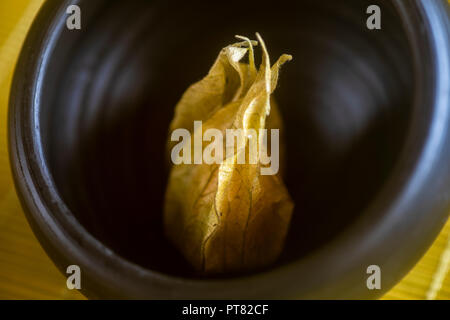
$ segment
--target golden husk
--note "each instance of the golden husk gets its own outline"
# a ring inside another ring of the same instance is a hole
[[[274,262],[282,251],[293,209],[293,203],[279,173],[275,175],[260,175],[261,164],[237,164],[235,153],[227,156],[221,164],[181,164],[172,166],[166,193],[164,217],[164,225],[167,236],[198,271],[207,274],[216,274],[245,271],[266,266]],[[271,95],[277,84],[279,70],[282,64],[292,59],[290,55],[282,55],[271,69],[268,53],[261,37],[257,34],[258,39],[263,51],[263,57],[260,69],[256,70],[253,53],[253,47],[257,42],[238,36],[243,41],[223,48],[216,61],[205,78],[189,87],[177,105],[174,118],[170,126],[170,131],[180,128],[186,128],[194,136],[194,121],[203,121],[201,134],[210,128],[220,129],[225,137],[225,130],[230,128],[249,129],[277,128],[281,131],[282,119]],[[245,143],[242,147],[248,152],[248,139],[244,138]],[[248,63],[240,62],[248,52]],[[175,143],[169,142],[169,150]]]

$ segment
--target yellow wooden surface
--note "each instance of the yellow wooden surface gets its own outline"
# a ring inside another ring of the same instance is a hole
[[[46,255],[33,234],[22,211],[15,192],[9,167],[9,161],[7,153],[6,126],[8,98],[13,69],[23,41],[32,20],[43,0],[0,0],[0,299],[80,299],[84,298],[78,291],[69,291],[66,287],[66,280]]]
[[[27,223],[14,190],[8,161],[6,137],[6,125],[8,98],[13,69],[22,43],[32,20],[44,0],[0,0],[0,299],[84,299],[82,295],[75,291],[69,291],[66,287],[66,281],[43,251]],[[413,270],[392,290],[383,298],[388,299],[425,299],[430,291],[434,279],[441,277],[442,286],[435,286],[436,299],[450,299],[450,274],[443,272],[447,268],[439,262],[450,239],[450,221],[431,248]],[[447,248],[447,255],[450,255],[450,248]]]

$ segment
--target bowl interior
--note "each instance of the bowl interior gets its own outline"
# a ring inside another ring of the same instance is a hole
[[[164,149],[175,104],[188,85],[202,78],[207,72],[221,48],[234,41],[235,33],[252,37],[257,30],[263,35],[273,60],[283,53],[293,54],[294,60],[283,68],[275,95],[283,115],[287,145],[285,182],[295,203],[295,210],[284,252],[278,263],[282,264],[299,259],[331,241],[362,215],[388,177],[402,148],[412,109],[414,79],[410,49],[401,21],[389,1],[376,1],[382,8],[382,30],[372,31],[366,28],[366,8],[375,1],[350,0],[344,1],[285,1],[279,4],[262,1],[231,2],[151,1],[118,1],[82,1],[82,9],[89,11],[78,34],[65,30],[55,52],[55,64],[48,83],[48,101],[41,113],[43,143],[53,178],[64,200],[82,225],[97,238],[123,257],[152,270],[187,277],[196,277],[184,260],[164,237],[162,230],[162,207],[168,172]]]

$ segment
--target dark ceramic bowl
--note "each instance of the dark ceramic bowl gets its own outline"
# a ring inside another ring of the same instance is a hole
[[[10,103],[9,134],[11,161],[17,189],[30,224],[45,249],[62,272],[72,263],[82,267],[82,292],[91,298],[373,298],[391,288],[419,260],[446,221],[450,207],[450,58],[448,7],[445,0],[404,0],[378,1],[348,0],[263,2],[177,1],[46,0],[27,37],[15,74]],[[295,60],[284,68],[276,95],[284,116],[287,139],[287,187],[297,203],[284,252],[275,266],[249,274],[204,279],[193,272],[179,254],[163,236],[161,223],[163,198],[167,175],[164,149],[168,126],[175,104],[187,86],[205,75],[220,49],[233,41],[234,34],[253,35],[256,30],[264,36],[273,59],[282,53],[291,53]],[[82,30],[66,29],[66,7],[77,3],[82,9]],[[366,8],[377,3],[382,9],[382,30],[366,29]],[[366,285],[368,265],[378,265],[381,269],[381,290],[369,290]]]

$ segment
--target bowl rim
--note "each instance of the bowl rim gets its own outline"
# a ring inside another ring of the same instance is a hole
[[[224,280],[217,279],[207,280],[189,279],[167,275],[147,269],[122,258],[91,235],[75,218],[59,195],[48,168],[41,142],[39,117],[41,88],[52,51],[65,25],[64,19],[56,19],[65,14],[65,8],[70,4],[82,4],[83,0],[49,0],[44,3],[28,34],[17,64],[11,89],[8,122],[9,155],[15,186],[28,221],[45,250],[63,274],[67,265],[78,264],[82,271],[82,292],[89,297],[140,298],[213,298],[362,298],[375,298],[392,287],[418,260],[430,245],[447,220],[450,203],[448,191],[432,202],[418,202],[418,194],[431,194],[437,190],[450,190],[450,151],[450,23],[448,6],[445,0],[432,1],[414,0],[392,0],[402,19],[412,46],[416,71],[427,67],[435,73],[426,79],[416,79],[417,88],[430,87],[430,92],[415,92],[412,124],[407,135],[407,141],[395,168],[386,185],[367,210],[366,214],[334,241],[301,260],[257,274]],[[383,287],[381,291],[364,289],[358,281],[365,283],[365,269],[358,271],[370,257],[369,252],[383,257],[383,268],[389,271],[382,281]],[[425,102],[430,104],[429,120],[424,126],[423,115],[419,107]],[[323,277],[304,277],[306,270],[320,270]],[[389,259],[394,249],[399,247],[405,248],[398,255],[396,263]],[[437,213],[431,218],[424,210],[431,209]],[[444,168],[439,175],[433,169],[440,165]],[[407,213],[411,218],[405,223],[402,219]],[[418,140],[417,131],[425,135]],[[393,230],[400,230],[401,234],[393,234]],[[361,277],[355,277],[355,272],[361,272]],[[414,248],[407,245],[416,242]],[[375,214],[382,209],[383,215]],[[301,283],[291,279],[301,279]]]

